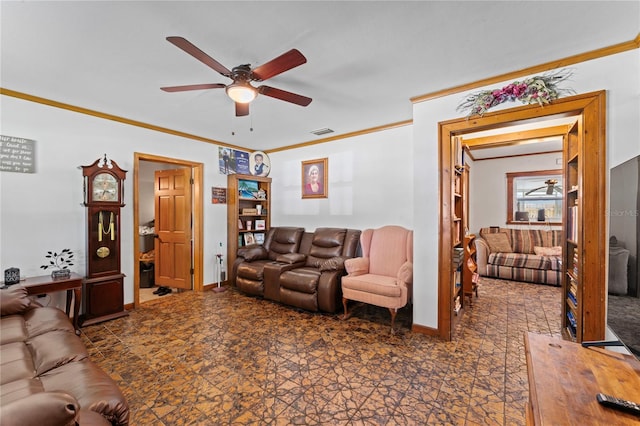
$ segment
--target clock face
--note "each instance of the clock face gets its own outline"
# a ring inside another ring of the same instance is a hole
[[[100,201],[113,202],[118,201],[118,183],[115,177],[108,173],[99,173],[94,177],[92,186],[93,188],[92,197],[92,201]]]

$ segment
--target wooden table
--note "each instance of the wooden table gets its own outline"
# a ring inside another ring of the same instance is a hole
[[[596,401],[596,393],[603,393],[640,403],[640,362],[632,356],[595,347],[584,348],[579,344],[528,332],[525,336],[525,345],[530,397],[526,415],[528,425],[638,425],[640,419],[634,415],[602,406]]]
[[[51,293],[66,290],[66,313],[70,316],[71,301],[72,297],[74,301],[73,318],[73,324],[76,330],[79,330],[79,311],[82,295],[82,291],[83,277],[75,273],[71,273],[70,278],[58,278],[54,279],[49,275],[39,276],[27,278],[19,283],[27,289],[28,295],[35,295]]]

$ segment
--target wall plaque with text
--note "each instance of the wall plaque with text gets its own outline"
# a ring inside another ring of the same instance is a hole
[[[35,141],[33,140],[10,136],[0,135],[0,171],[6,172],[29,173],[35,173]]]

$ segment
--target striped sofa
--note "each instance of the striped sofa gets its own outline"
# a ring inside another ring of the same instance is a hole
[[[562,280],[561,230],[522,229],[491,227],[481,229],[479,238],[475,240],[477,255],[477,264],[480,275],[490,277],[519,281],[559,286]],[[507,235],[501,235],[494,235],[500,233]]]

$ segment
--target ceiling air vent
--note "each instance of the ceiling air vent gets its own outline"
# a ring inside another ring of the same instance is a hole
[[[332,129],[328,128],[323,128],[312,131],[310,132],[318,136],[334,132]]]

